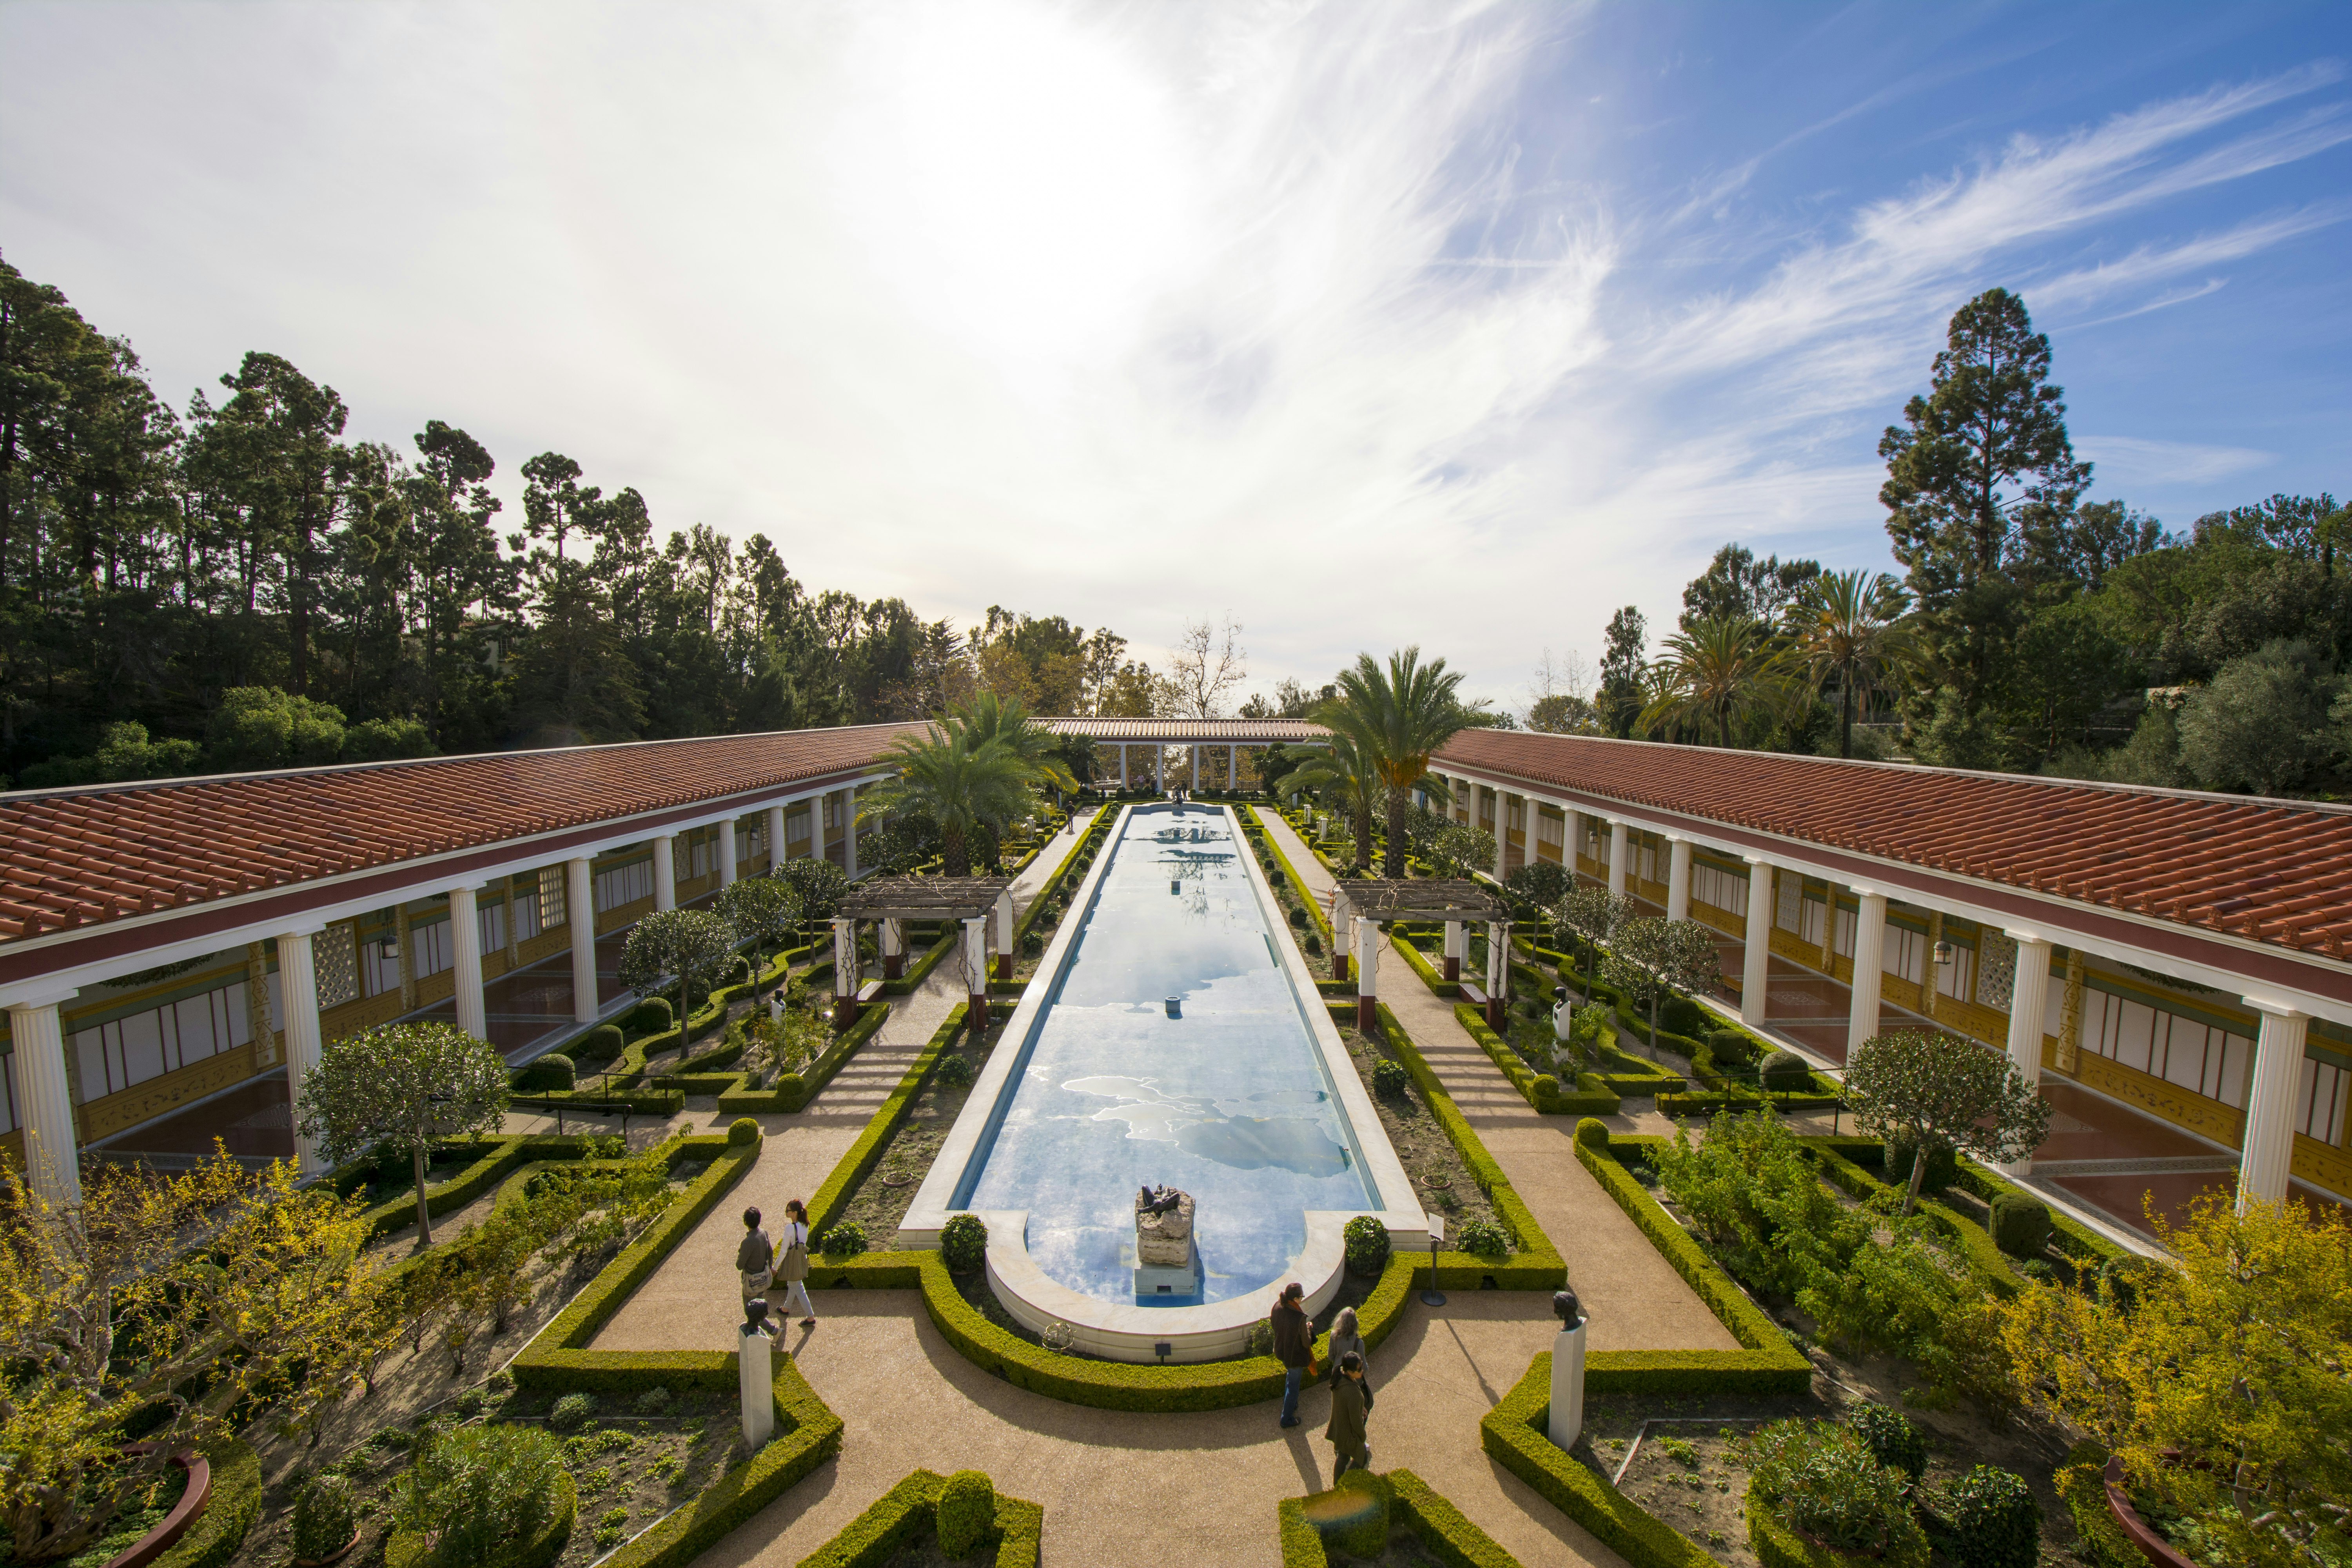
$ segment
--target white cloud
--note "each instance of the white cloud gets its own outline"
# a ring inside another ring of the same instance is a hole
[[[1753,159],[1678,209],[1556,177],[1519,117],[1537,61],[1551,91],[1583,92],[1577,10],[1375,5],[1081,9],[1032,0],[906,0],[856,7],[13,7],[2,12],[0,227],[15,260],[139,343],[173,402],[254,347],[282,352],[348,396],[361,435],[402,442],[429,416],[467,426],[513,471],[541,448],[567,450],[601,483],[638,485],[662,524],[770,534],[803,577],[968,619],[993,602],[1118,626],[1148,654],[1188,616],[1233,610],[1265,676],[1322,673],[1359,648],[1416,639],[1514,694],[1532,647],[1587,644],[1613,604],[1670,605],[1696,552],[1722,541],[1850,530],[1874,553],[1876,473],[1853,447],[1917,380],[1954,302],[1990,282],[2021,279],[2037,310],[2126,310],[2342,216],[2310,206],[2100,256],[2100,224],[2332,147],[2352,133],[2337,105],[2261,119],[2334,79],[2324,67],[2152,104],[2061,136],[2024,139],[1788,237],[1775,216],[1722,216]],[[1693,299],[1670,259],[1764,255],[1746,280]]]
[[[2255,469],[2273,460],[2275,454],[2253,448],[2147,439],[2116,436],[2081,436],[2074,440],[2078,454],[2095,462],[2101,480],[2113,484],[2200,483]]]

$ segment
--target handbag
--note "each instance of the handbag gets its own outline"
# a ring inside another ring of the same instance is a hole
[[[780,1266],[775,1272],[775,1277],[787,1284],[803,1282],[809,1274],[808,1255],[806,1244],[796,1237],[786,1247]]]

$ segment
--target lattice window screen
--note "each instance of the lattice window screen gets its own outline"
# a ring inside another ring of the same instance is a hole
[[[353,926],[335,925],[312,939],[313,959],[319,1008],[322,1011],[357,999],[360,993],[355,932]]]

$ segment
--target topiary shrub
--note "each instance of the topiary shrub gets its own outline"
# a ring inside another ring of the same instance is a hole
[[[546,1425],[550,1430],[559,1433],[576,1432],[592,1419],[597,1407],[596,1396],[587,1393],[572,1393],[561,1397],[551,1408],[546,1419]]]
[[[940,1061],[937,1071],[938,1081],[946,1089],[966,1089],[975,1080],[976,1070],[971,1059],[966,1055],[947,1055]]]
[[[1343,1241],[1346,1265],[1350,1271],[1360,1276],[1376,1277],[1386,1268],[1391,1250],[1391,1237],[1380,1220],[1369,1215],[1360,1215],[1349,1220],[1343,1229]]]
[[[1756,1041],[1743,1031],[1730,1028],[1719,1028],[1709,1031],[1704,1037],[1713,1059],[1719,1067],[1747,1067],[1759,1061],[1759,1051]]]
[[[1773,1090],[1803,1091],[1811,1088],[1811,1068],[1802,1057],[1789,1050],[1775,1050],[1762,1059],[1760,1076],[1763,1087]]]
[[[1670,996],[1661,1004],[1658,1015],[1660,1029],[1694,1039],[1710,1030],[1713,1016],[1702,1006],[1686,996]]]
[[[645,999],[627,1016],[626,1026],[630,1031],[639,1034],[659,1034],[671,1028],[676,1022],[671,1004],[667,998],[657,996]]]
[[[1998,1248],[2014,1258],[2040,1259],[2053,1230],[2053,1215],[2044,1203],[2022,1192],[2003,1192],[1995,1198],[1990,1208],[1990,1234]]]
[[[972,1557],[993,1531],[996,1500],[993,1484],[984,1472],[965,1468],[949,1477],[940,1493],[935,1512],[937,1533],[940,1551],[952,1561]]]
[[[1930,1154],[1922,1191],[1939,1192],[1950,1186],[1958,1176],[1957,1156],[1951,1150],[1939,1150]],[[1912,1147],[1890,1142],[1885,1145],[1884,1175],[1886,1182],[1896,1186],[1907,1185],[1916,1152]]]
[[[1849,1412],[1844,1420],[1879,1463],[1904,1473],[1915,1483],[1923,1476],[1927,1458],[1925,1438],[1905,1416],[1886,1406],[1866,1403]]]
[[[1374,1086],[1377,1092],[1385,1097],[1395,1099],[1404,1097],[1410,1082],[1410,1074],[1401,1063],[1383,1058],[1375,1064],[1373,1074]]]
[[[1379,1559],[1387,1548],[1392,1502],[1391,1488],[1379,1477],[1366,1470],[1352,1470],[1339,1479],[1330,1490],[1309,1496],[1298,1504],[1302,1516],[1316,1529],[1327,1551],[1367,1560]]]
[[[1507,1254],[1510,1248],[1509,1237],[1500,1226],[1486,1220],[1473,1220],[1461,1226],[1456,1236],[1456,1250],[1484,1257],[1500,1257]]]
[[[846,1220],[827,1229],[818,1240],[818,1251],[828,1258],[842,1258],[857,1256],[866,1251],[869,1244],[866,1233],[860,1223]]]
[[[753,975],[752,966],[748,956],[739,954],[731,963],[723,968],[719,984],[720,987],[741,987],[750,985]]]
[[[1586,1117],[1580,1120],[1575,1130],[1576,1142],[1582,1146],[1599,1152],[1608,1149],[1610,1139],[1610,1129],[1599,1118]]]
[[[1033,929],[1024,934],[1020,942],[1021,953],[1034,958],[1042,954],[1045,944],[1045,935],[1037,930]]]
[[[977,1215],[962,1214],[952,1217],[941,1230],[940,1248],[943,1260],[952,1273],[968,1274],[977,1270],[984,1264],[988,1236],[986,1225]]]
[[[560,1489],[566,1485],[562,1445],[545,1431],[527,1426],[496,1425],[456,1428],[441,1434],[423,1447],[395,1491],[394,1526],[396,1537],[435,1538],[430,1552],[418,1560],[436,1568],[471,1568],[509,1561],[517,1548],[534,1540],[557,1513]]]
[[[1947,1539],[1939,1543],[1946,1556],[1970,1568],[2033,1568],[2039,1558],[2042,1517],[2028,1483],[2021,1477],[1990,1466],[1979,1465],[1939,1489],[1935,1511],[1942,1517]]]
[[[331,1471],[314,1477],[304,1485],[295,1499],[289,1541],[295,1558],[302,1563],[323,1563],[347,1547],[357,1533],[358,1520],[355,1487],[349,1478]]]
[[[1288,923],[1295,928],[1303,930],[1308,925],[1308,917],[1303,908],[1292,908],[1288,915]]]
[[[535,1059],[518,1070],[513,1080],[516,1089],[526,1092],[539,1092],[551,1090],[570,1090],[577,1081],[573,1059],[565,1055],[551,1053]]]
[[[730,1146],[747,1146],[761,1142],[761,1132],[759,1123],[752,1117],[743,1116],[736,1119],[729,1124],[727,1138]]]
[[[591,1029],[569,1045],[565,1053],[576,1063],[603,1063],[619,1056],[626,1045],[621,1026],[604,1023]]]
[[[1551,1074],[1540,1074],[1529,1085],[1531,1098],[1538,1102],[1557,1098],[1559,1092],[1559,1079]]]
[[[1304,950],[1308,956],[1320,956],[1323,951],[1318,932],[1309,930],[1304,938]]]

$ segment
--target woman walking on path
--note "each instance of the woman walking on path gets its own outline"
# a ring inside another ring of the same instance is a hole
[[[803,1327],[814,1327],[816,1319],[805,1282],[809,1271],[808,1254],[809,1234],[806,1210],[801,1200],[793,1199],[786,1205],[787,1223],[783,1234],[784,1247],[775,1277],[787,1287],[782,1308],[789,1316],[797,1300]]]
[[[1328,1349],[1331,1363],[1330,1384],[1336,1391],[1344,1374],[1342,1365],[1344,1357],[1352,1352],[1356,1356],[1363,1374],[1360,1383],[1364,1412],[1368,1416],[1373,1405],[1373,1393],[1369,1379],[1369,1349],[1360,1331],[1355,1308],[1341,1308],[1330,1330]]]
[[[1325,1435],[1335,1447],[1334,1488],[1352,1463],[1359,1468],[1369,1469],[1369,1450],[1366,1438],[1365,1419],[1367,1404],[1361,1355],[1351,1352],[1336,1359],[1339,1376],[1334,1386],[1331,1413]]]

